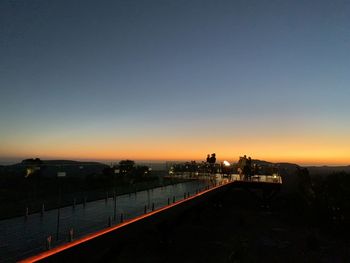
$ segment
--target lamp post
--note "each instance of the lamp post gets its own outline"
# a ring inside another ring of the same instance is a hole
[[[114,172],[114,220],[115,222],[117,217],[117,213],[116,209],[117,211],[116,207],[117,209],[116,201],[117,197],[116,190],[116,174],[119,174],[120,172],[120,170],[119,169],[115,169]]]
[[[150,208],[150,192],[148,188],[147,190],[147,206],[149,210]]]
[[[30,185],[28,177],[33,174],[33,169],[31,168],[26,168],[26,175],[23,177],[25,178],[24,181],[26,183],[24,183],[26,191],[26,195],[25,212],[25,218],[27,221],[29,213],[29,208],[30,192]]]
[[[58,202],[57,217],[57,221],[56,236],[56,240],[60,239],[59,238],[59,234],[60,220],[60,215],[61,197],[62,193],[61,192],[61,179],[59,178],[62,178],[66,176],[66,173],[64,172],[59,172],[57,173],[58,185]]]

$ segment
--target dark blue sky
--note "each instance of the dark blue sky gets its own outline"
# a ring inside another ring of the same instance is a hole
[[[25,157],[29,156],[91,158],[108,158],[129,157],[138,159],[179,158],[179,152],[188,153],[188,158],[197,158],[214,148],[224,156],[235,156],[246,151],[259,157],[304,162],[340,163],[349,161],[350,145],[346,140],[350,131],[348,102],[350,97],[350,1],[163,1],[0,1],[0,157]]]

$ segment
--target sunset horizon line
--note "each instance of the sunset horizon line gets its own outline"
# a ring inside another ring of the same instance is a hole
[[[110,163],[117,162],[121,160],[132,160],[141,163],[177,162],[186,162],[193,161],[200,162],[205,161],[205,156],[202,158],[195,157],[191,158],[170,158],[134,158],[130,156],[120,157],[108,157],[104,158],[94,157],[88,157],[66,156],[47,156],[32,155],[28,156],[0,156],[0,163],[7,164],[15,164],[23,160],[27,159],[38,158],[45,161],[56,160],[65,160],[87,162],[93,162]],[[217,162],[222,162],[226,160],[232,163],[238,162],[239,157],[246,155],[247,157],[251,156],[253,160],[257,160],[262,161],[273,163],[285,163],[296,164],[300,166],[350,166],[350,162],[342,161],[338,161],[312,160],[297,160],[272,158],[256,157],[252,156],[248,154],[243,154],[236,157],[230,157],[217,155]]]

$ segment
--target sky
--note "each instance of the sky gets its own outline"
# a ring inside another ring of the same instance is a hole
[[[278,162],[292,162],[300,164],[337,165],[350,164],[350,50],[350,1],[247,0],[223,1],[170,0],[78,1],[62,0],[10,1],[2,0],[0,4],[0,160],[38,157],[44,159],[58,158],[108,160],[128,158],[138,160],[204,160],[206,154],[215,152],[219,159],[237,160],[240,155],[247,154],[256,159]]]

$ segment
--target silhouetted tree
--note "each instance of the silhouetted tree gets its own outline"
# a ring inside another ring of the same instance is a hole
[[[302,168],[298,167],[297,173],[298,179],[298,188],[299,192],[303,198],[307,203],[309,206],[314,202],[315,196],[314,190],[313,190],[311,178],[309,174],[309,172],[307,168]]]
[[[102,179],[108,182],[113,182],[114,176],[115,176],[114,169],[111,167],[105,167],[102,171]]]
[[[133,175],[139,178],[143,178],[149,176],[150,174],[149,167],[145,166],[137,166],[134,170]]]
[[[135,167],[135,162],[131,160],[123,160],[119,162],[119,164],[120,174],[125,175],[129,174]]]

